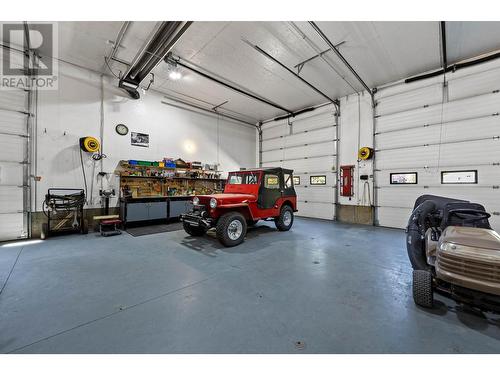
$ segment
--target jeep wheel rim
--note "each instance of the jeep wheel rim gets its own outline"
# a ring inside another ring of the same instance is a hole
[[[243,230],[243,226],[241,222],[239,220],[235,219],[229,224],[227,232],[230,239],[233,240],[237,240],[241,237]]]
[[[290,225],[292,220],[292,216],[291,212],[287,210],[287,211],[284,212],[283,217],[283,222],[285,226],[289,226]]]

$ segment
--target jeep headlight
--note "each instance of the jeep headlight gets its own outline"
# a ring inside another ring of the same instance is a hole
[[[211,198],[210,201],[210,207],[213,209],[217,207],[217,200],[215,198]]]
[[[195,196],[192,201],[193,205],[199,205],[199,198]]]

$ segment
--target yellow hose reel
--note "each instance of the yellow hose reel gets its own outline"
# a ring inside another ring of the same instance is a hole
[[[361,160],[368,160],[372,158],[374,154],[374,150],[372,148],[366,147],[361,147],[358,152],[358,158]]]
[[[92,153],[98,152],[100,148],[100,144],[98,140],[97,139],[93,137],[87,136],[88,137],[84,137],[80,138],[80,147],[83,151],[87,152]]]

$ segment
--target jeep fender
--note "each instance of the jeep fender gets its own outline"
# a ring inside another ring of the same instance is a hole
[[[217,207],[217,209],[220,213],[221,215],[227,212],[232,211],[237,211],[241,213],[247,220],[254,220],[254,218],[251,211],[249,206],[248,203],[238,203],[234,204],[225,204]]]

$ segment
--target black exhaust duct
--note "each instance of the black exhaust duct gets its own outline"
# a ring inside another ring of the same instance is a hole
[[[140,84],[161,61],[166,57],[168,53],[192,23],[192,21],[167,21],[161,23],[158,29],[142,51],[138,54],[125,74],[120,80],[119,87],[123,89],[134,99],[139,99],[140,96],[137,90]]]

